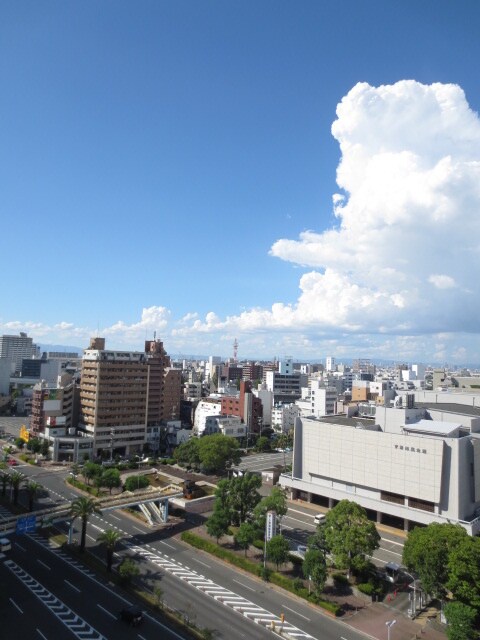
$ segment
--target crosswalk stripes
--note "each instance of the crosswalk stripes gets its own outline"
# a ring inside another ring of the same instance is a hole
[[[11,560],[6,560],[4,564],[46,607],[80,640],[108,640],[98,632],[79,616],[20,567],[16,563]]]
[[[216,584],[211,580],[184,566],[177,562],[173,561],[167,556],[154,553],[145,548],[129,542],[125,542],[127,548],[176,577],[184,581],[209,596],[255,623],[268,628],[274,623],[276,629],[281,629],[285,633],[303,640],[315,640],[312,636],[286,621],[282,622],[278,616],[226,588]]]

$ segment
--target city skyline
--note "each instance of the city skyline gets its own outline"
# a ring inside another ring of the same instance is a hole
[[[93,8],[82,3],[4,3],[0,25],[4,95],[0,110],[3,232],[1,265],[10,285],[0,310],[0,334],[27,332],[36,343],[87,345],[91,335],[105,336],[108,348],[137,349],[156,332],[170,353],[231,354],[234,338],[239,339],[239,358],[292,354],[299,359],[368,357],[377,360],[467,363],[480,361],[478,284],[480,192],[480,95],[475,64],[480,52],[476,31],[480,10],[478,3],[466,0],[460,11],[448,1],[403,5],[348,0],[322,3],[177,3],[173,5],[146,2],[134,11],[129,2],[106,2]]]

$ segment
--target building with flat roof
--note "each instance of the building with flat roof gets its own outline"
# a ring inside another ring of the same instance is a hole
[[[25,359],[39,356],[39,347],[33,343],[32,338],[25,333],[21,331],[19,335],[4,335],[0,336],[0,358],[6,358],[10,360],[12,364],[12,372],[17,374],[21,372],[22,364],[22,360]]]
[[[416,524],[443,523],[449,522],[460,523],[472,535],[480,533],[480,416],[455,412],[448,414],[435,408],[411,406],[378,407],[375,419],[350,418],[337,416],[321,418],[298,418],[295,425],[294,448],[292,472],[281,476],[280,483],[295,498],[300,497],[331,508],[340,500],[347,499],[357,502],[366,509],[372,519],[407,530]]]

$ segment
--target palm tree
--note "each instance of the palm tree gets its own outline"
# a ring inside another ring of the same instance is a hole
[[[9,482],[13,490],[13,505],[17,505],[18,501],[18,497],[20,484],[24,481],[25,477],[23,474],[17,471],[15,471],[9,475]]]
[[[43,486],[33,480],[26,479],[25,486],[28,496],[29,500],[28,504],[28,508],[29,512],[33,512],[33,506],[35,497],[39,491]]]
[[[77,517],[82,519],[81,541],[80,546],[80,552],[83,553],[85,549],[87,523],[90,516],[94,514],[101,515],[101,512],[96,503],[93,499],[82,496],[73,500],[70,510],[70,514],[74,521]]]
[[[6,496],[6,489],[10,481],[10,477],[8,473],[4,472],[3,472],[0,477],[0,482],[2,486],[2,496]]]
[[[108,529],[103,532],[97,537],[97,541],[101,543],[105,546],[106,550],[107,566],[107,572],[111,572],[112,565],[114,552],[116,546],[118,542],[121,538],[121,534],[116,531],[112,529]]]

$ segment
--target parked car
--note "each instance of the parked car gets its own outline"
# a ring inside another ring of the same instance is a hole
[[[138,626],[142,623],[143,619],[143,611],[135,606],[130,606],[122,609],[120,613],[120,619],[125,622],[133,626]]]
[[[11,542],[9,538],[1,538],[0,541],[0,552],[4,553],[3,552],[11,550]]]
[[[9,458],[11,459],[8,459],[7,464],[10,466],[17,466],[18,464],[17,460],[13,458]]]
[[[325,520],[326,516],[325,514],[316,514],[314,517],[314,524],[317,525],[321,524],[324,520]]]

